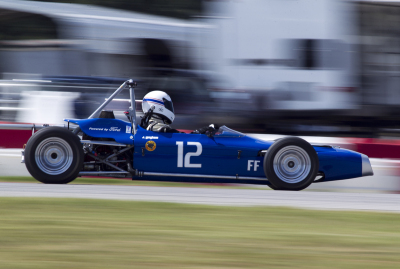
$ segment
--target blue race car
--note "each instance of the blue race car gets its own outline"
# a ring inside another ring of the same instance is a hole
[[[136,106],[134,90],[136,83],[129,79],[121,85],[89,118],[80,120],[66,119],[69,128],[49,127],[41,129],[30,138],[23,153],[25,163],[28,170],[34,178],[43,183],[56,184],[69,183],[79,176],[91,175],[117,177],[130,177],[134,180],[178,181],[195,182],[264,184],[276,190],[301,190],[306,188],[312,183],[347,179],[373,175],[372,167],[367,156],[356,152],[329,145],[312,145],[302,139],[295,137],[288,137],[272,141],[258,140],[224,126],[203,132],[188,134],[171,131],[155,131],[148,127],[152,124],[136,124]],[[115,119],[112,112],[103,110],[115,96],[128,86],[131,106],[126,113],[128,121]],[[159,108],[160,113],[166,109],[173,112],[172,102],[164,98],[148,98],[143,101],[151,105],[145,109],[152,112]],[[70,123],[77,125],[77,128],[70,128]],[[172,114],[167,114],[167,123]]]

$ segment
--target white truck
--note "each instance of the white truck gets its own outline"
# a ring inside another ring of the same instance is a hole
[[[240,108],[244,111],[275,112],[274,115],[285,114],[293,116],[319,114],[323,111],[325,116],[330,113],[358,110],[361,103],[359,79],[358,52],[356,48],[357,24],[357,14],[354,10],[355,6],[348,1],[332,0],[242,0],[238,1],[206,1],[206,20],[217,27],[209,41],[215,45],[209,56],[210,67],[224,78],[214,93],[214,97],[224,100],[220,103],[229,103],[232,110]],[[239,96],[236,106],[234,100],[236,95]],[[264,118],[269,113],[261,113]]]
[[[212,57],[215,70],[226,78],[232,85],[225,85],[233,89],[275,91],[272,97],[274,101],[270,108],[279,109],[300,110],[343,109],[355,108],[358,103],[357,95],[358,85],[355,76],[357,72],[357,53],[352,46],[352,42],[356,33],[356,17],[347,1],[333,0],[242,0],[236,1],[211,2],[208,7],[210,15],[218,11],[218,15],[210,20],[219,26],[214,38],[216,48]]]

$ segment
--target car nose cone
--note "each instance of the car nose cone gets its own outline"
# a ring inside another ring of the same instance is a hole
[[[367,155],[361,154],[362,160],[362,176],[370,176],[374,175],[370,161]]]

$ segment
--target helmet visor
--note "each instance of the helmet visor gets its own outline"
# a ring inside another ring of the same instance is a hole
[[[174,113],[174,110],[172,101],[166,100],[168,99],[163,98],[163,100],[165,108],[169,110]]]

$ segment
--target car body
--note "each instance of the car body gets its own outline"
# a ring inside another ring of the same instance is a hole
[[[144,171],[143,178],[150,179],[157,173],[163,174],[156,177],[168,175],[172,180],[178,180],[186,175],[199,175],[200,181],[215,182],[233,182],[228,178],[237,178],[234,182],[251,181],[265,181],[265,176],[262,165],[265,153],[275,141],[266,141],[254,138],[222,126],[220,132],[212,137],[202,134],[170,133],[162,133],[145,130],[139,126],[136,135],[132,136],[129,122],[116,119],[89,119],[79,120],[67,119],[66,121],[79,125],[83,132],[94,138],[104,138],[113,139],[120,144],[129,144],[134,147],[133,158],[133,167],[138,170],[138,174]],[[360,177],[369,175],[372,171],[365,155],[349,150],[327,145],[312,145],[319,157],[319,173],[324,175],[323,181],[332,181]],[[182,146],[182,153],[177,152]],[[119,131],[109,131],[114,129]],[[150,149],[149,145],[153,145]]]
[[[288,137],[273,141],[266,141],[253,138],[224,126],[220,127],[215,134],[162,133],[146,130],[136,123],[135,106],[131,107],[127,121],[113,118],[111,111],[106,117],[100,113],[117,93],[129,84],[131,95],[131,103],[134,104],[134,83],[127,81],[101,106],[87,119],[65,119],[69,126],[78,125],[74,132],[66,128],[50,127],[38,132],[28,141],[25,153],[25,161],[29,172],[37,179],[45,183],[68,183],[78,176],[93,175],[112,176],[116,177],[127,176],[137,179],[201,182],[240,183],[265,184],[279,190],[302,190],[312,183],[346,179],[374,175],[368,157],[360,153],[327,145],[311,145],[300,138]]]

